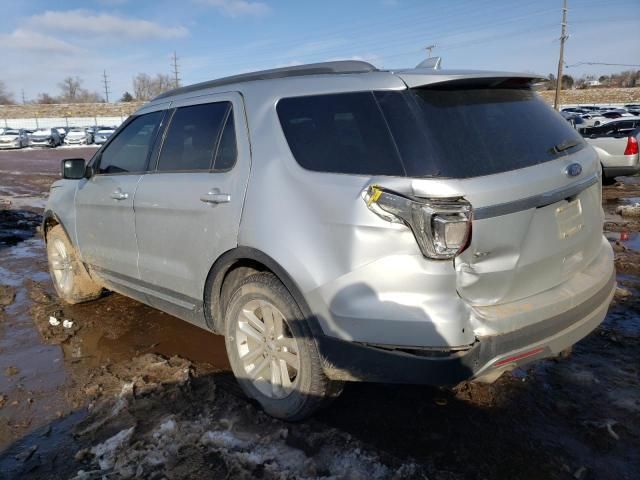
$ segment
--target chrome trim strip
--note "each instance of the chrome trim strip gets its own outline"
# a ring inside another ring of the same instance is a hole
[[[509,214],[525,210],[546,206],[576,195],[586,189],[598,182],[599,175],[596,173],[581,181],[571,185],[540,194],[510,202],[482,207],[473,210],[473,216],[474,220],[480,220]]]

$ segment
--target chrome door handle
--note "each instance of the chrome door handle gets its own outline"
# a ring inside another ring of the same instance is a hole
[[[120,192],[122,191],[117,190],[110,195],[112,199],[117,200],[123,200],[128,198],[128,193]]]
[[[207,203],[213,204],[228,203],[231,201],[231,195],[229,194],[213,192],[209,192],[209,193],[200,197],[200,201]]]

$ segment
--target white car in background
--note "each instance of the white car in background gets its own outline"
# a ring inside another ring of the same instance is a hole
[[[614,183],[616,176],[634,175],[640,172],[639,138],[640,134],[640,117],[625,117],[609,121],[593,127],[581,129],[580,132],[586,140],[598,153],[603,172],[603,182],[607,184]]]
[[[81,128],[75,128],[70,130],[65,137],[64,142],[67,145],[87,145],[91,142],[91,138],[89,133],[85,129]]]
[[[584,121],[583,127],[590,127],[597,126],[610,120],[600,114],[600,112],[594,112],[596,111],[581,115],[581,117]]]
[[[17,148],[22,148],[29,145],[29,139],[27,134],[25,130],[21,129],[7,129],[0,136],[0,149]]]

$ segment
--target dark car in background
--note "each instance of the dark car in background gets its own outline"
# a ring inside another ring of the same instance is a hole
[[[54,148],[62,144],[62,139],[57,129],[55,128],[41,128],[32,132],[29,136],[29,145],[35,147],[47,147]]]

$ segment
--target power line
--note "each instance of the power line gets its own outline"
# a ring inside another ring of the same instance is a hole
[[[369,50],[378,53],[382,50],[388,50],[392,49],[396,51],[405,46],[414,45],[424,37],[424,30],[410,28],[401,33],[391,31],[388,36],[367,40],[365,35],[359,40],[349,42],[348,46],[342,45],[333,45],[316,49],[308,53],[288,53],[282,54],[278,49],[272,50],[272,54],[260,55],[261,60],[265,63],[285,63],[290,60],[312,60],[333,55],[344,56],[350,56],[356,53],[344,54],[345,50],[349,52],[356,50]],[[471,31],[469,27],[452,29],[447,26],[439,24],[428,33],[432,37],[437,36],[439,40],[444,40],[459,36],[467,36],[477,30],[481,30],[488,26],[495,27],[522,21],[530,21],[531,17],[547,13],[554,10],[547,9],[522,15],[489,22],[480,22],[473,25]],[[233,61],[239,57],[236,51],[220,55],[215,55],[211,67],[230,68],[243,67],[244,61]],[[444,42],[438,44],[438,48],[448,50],[451,45]],[[458,43],[462,44],[474,44],[476,40],[471,40]],[[496,39],[507,35],[506,34],[496,35]],[[519,30],[508,35],[518,34]],[[299,43],[297,39],[294,43]],[[412,23],[416,23],[415,19]]]
[[[634,67],[640,67],[640,64],[624,64],[616,63],[594,62],[577,62],[577,63],[569,65],[564,64],[566,68],[570,68],[579,66],[584,65],[598,65],[613,66]]]
[[[106,70],[104,70],[103,73],[103,81],[105,96],[105,102],[109,104],[109,93],[110,93],[108,76],[107,75]]]
[[[559,108],[559,98],[562,82],[562,72],[564,61],[563,62],[564,49],[564,45],[565,41],[568,37],[566,33],[566,29],[567,23],[566,24],[567,10],[567,0],[563,0],[563,13],[561,26],[560,49],[558,67],[556,82],[556,88],[554,100],[554,107],[557,111]]]
[[[174,50],[172,57],[172,65],[174,77],[174,87],[177,88],[180,86],[179,70],[178,59],[176,52]]]

